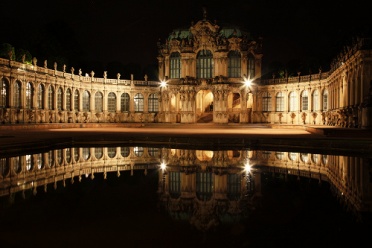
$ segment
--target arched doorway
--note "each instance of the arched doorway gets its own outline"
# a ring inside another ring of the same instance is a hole
[[[197,93],[196,98],[196,110],[197,122],[200,123],[206,123],[213,122],[213,93],[209,90],[201,90]]]
[[[229,122],[238,123],[240,122],[241,103],[241,97],[239,93],[235,93],[231,92],[228,96],[228,102],[227,102],[229,117]]]

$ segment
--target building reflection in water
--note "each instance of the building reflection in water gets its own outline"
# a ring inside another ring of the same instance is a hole
[[[83,176],[94,180],[95,174],[102,173],[105,179],[108,172],[114,172],[119,177],[123,171],[129,171],[133,176],[133,171],[139,170],[147,174],[148,170],[158,171],[159,179],[158,187],[159,203],[159,209],[165,210],[174,220],[186,221],[201,231],[206,231],[217,227],[222,223],[238,222],[248,217],[250,213],[258,207],[264,195],[262,191],[262,185],[265,175],[277,175],[285,181],[294,178],[298,180],[316,180],[319,184],[329,183],[335,197],[361,220],[365,214],[369,215],[372,211],[372,169],[370,157],[351,157],[347,156],[259,150],[220,150],[216,151],[145,147],[75,147],[52,150],[47,152],[0,158],[0,197],[9,199],[10,203],[14,200],[14,196],[19,193],[23,195],[28,191],[36,195],[39,190],[47,191],[49,184],[57,189],[57,182],[61,182],[65,186],[67,181],[72,184],[81,181]]]

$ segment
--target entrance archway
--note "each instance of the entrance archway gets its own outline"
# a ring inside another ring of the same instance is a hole
[[[209,90],[201,90],[197,93],[196,98],[196,110],[197,122],[200,123],[206,123],[213,122],[213,93]]]

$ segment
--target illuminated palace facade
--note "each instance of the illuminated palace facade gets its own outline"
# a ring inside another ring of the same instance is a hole
[[[51,70],[45,61],[41,67],[35,57],[32,64],[0,59],[0,124],[35,123],[164,123],[190,123],[207,122],[223,124],[228,123],[256,123],[298,125],[325,125],[355,128],[372,128],[372,58],[371,39],[357,39],[350,47],[346,47],[331,64],[331,71],[314,74],[265,80],[261,79],[262,67],[262,39],[255,40],[246,32],[235,26],[221,25],[208,21],[205,13],[203,19],[184,29],[174,29],[164,43],[158,42],[158,53],[159,81],[148,81],[146,74],[143,80],[121,79],[119,72],[116,79],[108,79],[105,72],[102,77],[96,77],[93,71],[88,75],[82,75],[81,69],[68,68],[58,72],[56,63]]]
[[[271,176],[287,181],[296,181],[322,183],[329,183],[335,195],[351,210],[361,214],[372,212],[372,184],[368,178],[370,171],[369,160],[365,158],[297,152],[269,151],[265,150],[223,150],[217,151],[131,146],[113,147],[81,147],[63,148],[37,153],[0,157],[0,198],[8,198],[12,203],[18,197],[25,197],[45,191],[54,190],[60,187],[99,177],[106,179],[109,173],[114,176],[138,173],[148,175],[155,170],[159,170],[158,181],[159,206],[165,209],[173,218],[188,221],[199,229],[204,230],[211,228],[227,218],[239,219],[248,216],[246,211],[253,211],[256,205],[260,203],[261,196],[265,194],[263,185],[266,177]]]

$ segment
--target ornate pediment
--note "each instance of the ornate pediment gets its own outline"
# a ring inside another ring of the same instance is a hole
[[[204,20],[197,22],[195,25],[191,26],[190,31],[192,34],[194,40],[194,44],[199,45],[211,45],[211,43],[215,43],[219,32],[220,27],[217,25],[205,20]]]
[[[232,50],[240,50],[240,44],[242,40],[242,39],[237,37],[233,37],[228,39],[229,43],[229,49]]]

